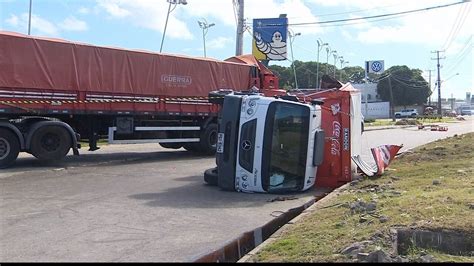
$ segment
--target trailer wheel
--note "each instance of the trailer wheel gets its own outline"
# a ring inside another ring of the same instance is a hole
[[[171,149],[178,149],[182,147],[182,144],[180,143],[159,143],[160,146],[164,148]]]
[[[217,142],[218,128],[217,124],[211,123],[213,124],[209,124],[201,134],[200,141],[201,151],[206,154],[209,155],[215,154],[216,150]]]
[[[18,156],[20,149],[20,144],[18,139],[10,130],[4,129],[0,129],[0,170],[9,166],[15,161]]]
[[[213,186],[217,186],[218,184],[218,178],[217,171],[217,167],[209,169],[207,169],[204,173],[204,179],[206,183]]]
[[[31,153],[38,159],[44,161],[60,160],[64,158],[70,150],[71,146],[71,137],[68,131],[64,127],[58,126],[43,126],[36,130],[33,134],[31,141]]]

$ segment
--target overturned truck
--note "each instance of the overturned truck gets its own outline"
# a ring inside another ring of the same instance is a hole
[[[216,160],[217,166],[205,171],[204,178],[206,182],[226,190],[249,192],[283,193],[306,190],[314,186],[330,187],[334,188],[351,181],[357,166],[352,162],[351,157],[360,154],[360,139],[362,132],[362,122],[360,93],[348,83],[344,85],[326,76],[323,90],[303,93],[290,93],[286,95],[274,97],[266,97],[258,93],[231,93],[224,95],[220,92],[212,92],[209,96],[222,105],[218,126],[218,134]]]

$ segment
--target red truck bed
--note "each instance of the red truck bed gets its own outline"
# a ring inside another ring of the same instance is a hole
[[[245,90],[250,87],[251,75],[251,66],[247,64],[221,61],[207,58],[196,58],[106,47],[101,47],[55,39],[33,37],[16,33],[0,31],[0,110],[24,112],[29,108],[47,112],[51,109],[68,110],[72,113],[93,111],[106,112],[113,111],[142,112],[178,112],[183,113],[212,112],[211,107],[204,99],[210,91],[221,89]]]

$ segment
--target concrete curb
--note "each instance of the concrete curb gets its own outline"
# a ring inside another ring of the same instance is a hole
[[[312,205],[304,210],[301,214],[292,219],[269,237],[269,238],[249,252],[239,260],[236,262],[256,262],[254,258],[259,251],[265,247],[279,239],[283,233],[287,231],[292,229],[295,225],[297,223],[302,219],[311,214],[317,211],[323,205],[328,201],[333,198],[339,195],[340,192],[350,186],[350,183],[348,183],[334,190],[323,198],[316,202]]]

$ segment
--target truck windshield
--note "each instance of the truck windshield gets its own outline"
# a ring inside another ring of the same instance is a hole
[[[270,104],[268,111],[265,128],[262,159],[262,182],[264,190],[268,192],[285,192],[298,191],[303,189],[307,157],[309,122],[310,111],[308,107],[289,103],[278,102],[274,102]]]

